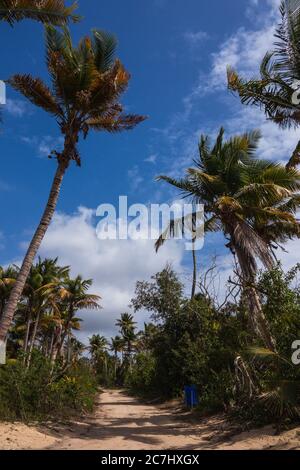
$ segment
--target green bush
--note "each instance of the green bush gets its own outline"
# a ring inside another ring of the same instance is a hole
[[[57,369],[52,372],[52,367],[49,361],[44,358],[41,354],[35,352],[30,368],[24,367],[22,359],[10,360],[7,365],[0,367],[0,419],[19,419],[24,420],[41,419],[55,415],[69,413],[73,410],[91,410],[93,406],[94,401],[97,390],[97,385],[95,380],[87,365],[80,361],[76,367],[72,367],[63,374]]]
[[[156,365],[156,361],[153,355],[149,353],[138,353],[135,358],[134,363],[127,373],[125,380],[125,386],[126,386],[133,391],[138,394],[145,395],[150,395],[155,393],[155,381]]]

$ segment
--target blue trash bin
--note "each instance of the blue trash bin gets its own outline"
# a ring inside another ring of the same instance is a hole
[[[185,386],[184,389],[185,399],[185,403],[187,407],[192,408],[198,405],[199,403],[198,393],[197,388],[195,385],[190,385],[192,386]]]

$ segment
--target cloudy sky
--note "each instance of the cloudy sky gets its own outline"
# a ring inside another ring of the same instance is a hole
[[[249,77],[257,74],[259,61],[272,45],[274,29],[279,19],[278,10],[279,0],[184,0],[113,0],[109,2],[94,0],[79,0],[80,13],[85,17],[80,24],[72,26],[72,33],[75,41],[95,27],[114,32],[119,40],[118,55],[132,75],[131,86],[122,100],[128,111],[149,115],[149,119],[132,132],[116,136],[93,134],[80,145],[83,168],[71,167],[65,179],[57,213],[40,251],[41,256],[59,256],[61,262],[72,266],[72,271],[94,279],[93,291],[102,295],[103,310],[96,313],[81,313],[84,320],[82,338],[94,332],[110,335],[114,333],[114,319],[127,309],[137,279],[147,279],[170,262],[189,285],[190,258],[180,243],[169,242],[156,256],[152,241],[98,241],[95,230],[96,223],[95,210],[100,203],[117,204],[119,195],[128,195],[129,203],[162,203],[176,198],[176,191],[154,180],[157,174],[180,175],[196,155],[199,135],[203,133],[215,136],[220,126],[224,126],[228,135],[259,127],[263,134],[260,146],[260,157],[286,162],[297,140],[294,131],[281,131],[257,109],[243,107],[226,88],[226,66],[230,64]],[[0,183],[1,216],[0,237],[0,264],[19,261],[41,214],[54,171],[55,162],[46,158],[51,150],[60,148],[62,141],[54,120],[28,103],[8,88],[0,139],[1,168]],[[23,21],[12,30],[8,25],[1,24],[1,78],[5,79],[14,73],[30,73],[47,81],[41,25]],[[231,260],[225,249],[222,237],[214,235],[206,239],[204,248],[198,255],[200,267],[206,266],[215,254],[224,280],[231,269]],[[296,262],[297,243],[290,243],[282,257],[287,268]],[[142,324],[146,315],[141,314],[136,319]]]

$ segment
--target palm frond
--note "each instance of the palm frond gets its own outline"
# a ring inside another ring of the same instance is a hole
[[[92,31],[93,35],[92,40],[92,45],[94,52],[95,59],[95,63],[97,68],[100,72],[105,72],[111,68],[113,64],[114,57],[117,46],[117,40],[115,36],[111,34],[101,30],[94,29]]]
[[[148,118],[146,116],[132,115],[120,115],[115,118],[108,116],[101,118],[102,117],[96,118],[90,118],[87,122],[88,127],[94,130],[99,131],[106,131],[111,133],[115,133],[133,129],[137,125],[142,122]]]
[[[15,75],[9,79],[8,82],[14,89],[22,93],[29,101],[37,106],[42,108],[46,111],[56,116],[60,116],[64,113],[61,108],[56,101],[55,98],[48,87],[38,78],[34,78],[29,75]]]
[[[80,21],[80,17],[74,14],[75,9],[77,9],[77,2],[66,8],[64,0],[0,0],[0,20],[6,21],[11,25],[27,18],[41,22],[45,24],[48,23],[61,26],[66,24],[71,20],[74,22]]]

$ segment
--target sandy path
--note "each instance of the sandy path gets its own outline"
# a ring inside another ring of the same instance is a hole
[[[120,391],[105,391],[100,397],[95,415],[64,425],[55,424],[48,427],[29,427],[17,424],[0,424],[0,449],[37,449],[124,450],[160,450],[167,449],[171,450],[234,449],[300,449],[300,428],[275,436],[272,427],[235,435],[221,416],[204,419],[199,423],[195,424],[183,419],[181,414],[177,414],[170,408],[146,405]]]

